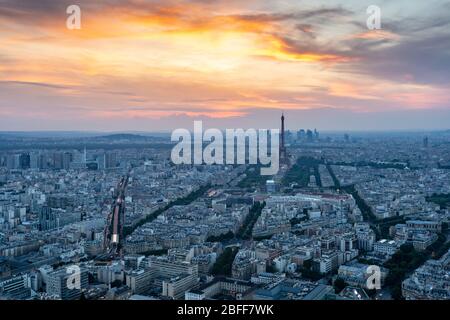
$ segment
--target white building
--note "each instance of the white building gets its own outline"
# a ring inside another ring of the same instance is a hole
[[[374,244],[374,253],[377,254],[382,254],[391,256],[392,255],[398,250],[401,244],[397,241],[393,240],[381,239],[383,240],[380,240]]]

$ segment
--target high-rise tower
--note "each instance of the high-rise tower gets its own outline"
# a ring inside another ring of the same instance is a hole
[[[281,140],[279,153],[280,157],[280,161],[281,163],[285,163],[287,162],[287,158],[285,144],[285,128],[284,119],[285,121],[284,112],[281,117]]]
[[[426,135],[426,137],[424,137],[423,142],[423,146],[424,148],[428,148],[429,144],[429,139]]]
[[[284,112],[281,117],[281,146],[282,150],[284,150],[285,144],[285,129],[284,122],[285,118],[284,117]]]

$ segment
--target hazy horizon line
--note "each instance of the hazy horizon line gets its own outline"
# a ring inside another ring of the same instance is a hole
[[[0,134],[25,133],[82,133],[89,134],[87,133],[96,134],[169,134],[173,132],[173,130],[158,130],[154,131],[138,130],[119,130],[115,131],[105,130],[70,130],[50,129],[45,130],[0,130]],[[428,132],[433,133],[446,132],[450,131],[450,128],[445,128],[427,129],[423,128],[407,129],[365,129],[367,130],[351,129],[346,130],[338,129],[323,129],[312,127],[306,127],[302,128],[286,128],[286,131],[292,131],[296,132],[302,130],[312,130],[316,129],[319,133],[343,133],[347,132],[362,133],[387,133],[391,132],[400,133],[417,133]],[[246,130],[251,128],[239,128],[216,128],[222,131],[229,129],[242,129]],[[210,128],[204,128],[205,131]],[[252,128],[255,129],[260,129],[258,128]]]

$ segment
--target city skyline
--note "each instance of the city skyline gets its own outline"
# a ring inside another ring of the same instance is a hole
[[[284,318],[307,306],[317,310],[317,303],[356,308],[359,300],[401,305],[403,301],[450,301],[450,0],[315,0],[0,0],[0,304],[18,309],[15,301],[27,301],[34,314],[46,314],[57,300],[84,303],[115,301],[130,305],[125,308],[110,306],[98,308],[100,317],[118,318],[117,310],[138,311],[133,301],[145,301],[145,310],[175,318],[271,317]]]
[[[30,135],[25,138],[10,136],[0,145],[0,300],[152,300],[157,307],[169,300],[190,308],[195,300],[257,303],[261,299],[273,304],[278,300],[289,300],[298,307],[302,301],[417,300],[449,300],[450,232],[448,228],[450,213],[450,134],[441,132],[428,137],[421,134],[390,135],[386,134],[328,136],[309,130],[285,135],[281,140],[280,168],[275,175],[261,176],[259,166],[214,162],[176,164],[169,139],[115,135],[76,139],[61,135],[57,140]]]
[[[450,1],[429,1],[425,3],[406,1],[380,1],[382,30],[368,30],[366,9],[372,1],[273,1],[163,1],[77,1],[82,13],[82,30],[67,30],[66,25],[66,7],[73,3],[62,1],[6,1],[0,5],[0,96],[0,126],[2,131],[169,131],[179,127],[191,128],[194,120],[202,120],[206,126],[221,128],[278,127],[276,120],[283,111],[288,118],[286,129],[315,128],[325,131],[447,130],[450,117],[449,68],[450,18],[445,13],[450,7]]]

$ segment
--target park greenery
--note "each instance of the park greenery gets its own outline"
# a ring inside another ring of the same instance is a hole
[[[450,194],[436,194],[436,193],[432,195],[426,198],[426,199],[428,202],[432,202],[439,205],[441,209],[449,208],[450,206]]]
[[[166,255],[168,253],[168,249],[161,249],[159,250],[152,250],[141,253],[143,255],[148,256],[152,255],[155,256],[159,256]]]
[[[253,241],[261,241],[271,239],[273,236],[273,234],[269,234],[271,235],[257,236],[259,237],[253,237]]]
[[[388,268],[389,272],[385,282],[385,285],[390,289],[392,297],[397,300],[403,299],[401,288],[402,281],[416,269],[426,262],[429,258],[438,259],[447,252],[450,246],[448,242],[446,242],[446,236],[442,233],[438,235],[438,239],[424,251],[419,251],[415,249],[413,245],[408,243],[401,246],[399,251],[396,252],[384,265],[384,267]]]
[[[296,188],[300,188],[307,187],[310,181],[311,174],[315,175],[316,183],[320,188],[321,184],[320,175],[319,176],[318,166],[323,163],[323,161],[310,157],[300,157],[297,161],[289,170],[285,175],[282,180],[282,185],[288,186],[294,182]]]
[[[318,272],[313,269],[313,261],[311,260],[305,260],[303,264],[299,269],[298,271],[300,272],[303,278],[309,280],[313,281],[317,281],[321,279],[323,276],[322,274]]]
[[[373,222],[375,222],[377,219],[371,208],[359,194],[354,185],[352,185],[348,186],[342,187],[342,190],[349,194],[351,194],[355,200],[358,207],[360,209],[363,216],[364,221]]]
[[[333,286],[336,294],[340,293],[344,288],[348,286],[348,284],[341,278],[337,278],[334,282]]]
[[[252,233],[254,225],[258,219],[265,205],[265,203],[263,203],[255,202],[253,206],[251,208],[242,226],[239,230],[237,234],[237,238],[248,240],[252,238]]]
[[[261,167],[260,165],[250,165],[252,166],[248,166],[247,170],[245,172],[246,177],[239,182],[237,186],[241,188],[247,189],[251,189],[255,187],[262,187],[265,185],[266,181],[271,179],[271,176],[260,175],[260,171]]]
[[[227,247],[223,252],[218,258],[213,266],[211,271],[213,275],[231,276],[232,264],[233,262],[235,257],[239,250],[237,247]]]
[[[335,165],[349,166],[360,167],[370,167],[380,169],[387,169],[391,168],[396,169],[404,169],[409,166],[407,164],[395,161],[393,162],[383,162],[363,161],[359,161],[357,162],[334,162],[330,164]]]
[[[336,188],[340,188],[340,183],[335,174],[330,164],[327,164],[326,167],[330,175],[331,176],[334,183],[334,185]]]
[[[233,232],[231,231],[227,232],[229,233],[222,234],[218,236],[210,236],[207,238],[207,242],[221,242],[230,240],[234,238],[235,236]]]
[[[308,220],[307,211],[305,215],[304,213],[304,215],[299,217],[299,216],[292,218],[290,221],[291,226],[294,226],[300,223],[304,222]]]

